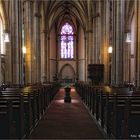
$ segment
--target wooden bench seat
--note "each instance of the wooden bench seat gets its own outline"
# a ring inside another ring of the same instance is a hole
[[[0,129],[2,133],[3,131],[3,124],[5,124],[4,129],[5,133],[1,134],[0,133],[0,138],[8,138],[21,139],[30,134],[30,133],[32,129],[37,123],[54,97],[60,86],[60,84],[57,84],[57,83],[53,85],[52,84],[42,85],[31,85],[27,87],[23,87],[13,86],[15,87],[6,86],[0,93]],[[9,101],[10,100],[11,101],[10,108],[9,107],[7,104]],[[9,114],[9,112],[11,112],[10,116]],[[22,97],[22,102],[21,100]]]
[[[133,100],[135,99],[131,100],[129,97],[127,100],[127,103],[125,111],[125,116],[123,126],[123,138],[132,139],[140,139],[140,124],[139,126],[140,122],[140,102],[137,100]]]
[[[1,131],[0,135],[0,139],[5,139],[14,138],[14,136],[12,132],[13,129],[12,124],[12,104],[11,100],[3,100],[5,101],[0,101],[0,131]]]
[[[38,107],[39,105],[37,107],[37,103],[36,99],[38,98],[35,98],[35,94],[34,92],[32,93],[27,92],[15,91],[11,90],[13,91],[3,91],[1,96],[0,97],[2,98],[6,98],[4,99],[8,98],[16,100],[14,99],[21,96],[23,96],[23,103],[24,111],[23,111],[25,115],[25,121],[27,125],[26,126],[26,133],[29,133],[35,124],[36,124],[40,117],[40,108]]]
[[[76,83],[76,89],[80,96],[83,101],[92,112],[92,113],[96,118],[99,123],[104,129],[107,133],[109,137],[120,139],[118,138],[124,138],[124,132],[122,128],[125,126],[124,123],[125,120],[130,120],[125,123],[125,124],[129,126],[128,129],[129,127],[127,134],[127,138],[133,138],[129,136],[137,135],[140,129],[138,124],[140,120],[139,111],[140,113],[140,94],[129,91],[129,88],[123,87],[118,87],[98,86],[92,86],[90,87],[89,85],[82,83]],[[126,102],[127,98],[129,98],[131,102],[131,111],[130,111],[127,119],[125,119],[126,114],[125,116]],[[136,129],[130,125],[134,124],[136,125]],[[135,123],[138,122],[137,124]],[[134,133],[135,130],[135,135]]]
[[[103,98],[101,102],[101,122],[102,126],[106,125],[105,126],[107,130],[107,132],[110,136],[112,134],[113,137],[117,138],[121,138],[122,136],[122,129],[121,131],[122,126],[122,122],[124,119],[124,112],[126,105],[126,99],[129,97],[134,105],[134,103],[138,105],[140,104],[140,96],[136,96],[136,97],[131,95],[131,96],[122,95],[116,94],[114,94],[114,98],[112,95],[108,94],[107,97],[107,99],[105,99],[105,95]]]

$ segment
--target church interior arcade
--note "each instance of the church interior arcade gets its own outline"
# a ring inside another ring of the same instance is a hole
[[[140,111],[140,57],[140,1],[136,0],[0,0],[0,86],[0,123],[5,122],[5,134],[0,134],[0,138],[35,138],[36,134],[30,137],[31,132],[47,110],[56,95],[67,87],[71,88],[72,93],[72,101],[81,100],[96,121],[108,138],[139,138],[140,134],[140,126],[137,125],[139,121]],[[4,110],[8,115],[12,111],[18,113],[19,119],[12,115],[12,121],[6,120],[3,113]],[[20,109],[19,113],[15,108],[15,102]],[[10,128],[6,121],[12,124]],[[12,123],[16,121],[16,127]],[[136,130],[132,127],[134,123]],[[10,92],[14,97],[11,98]],[[136,121],[129,122],[131,119]],[[53,137],[44,137],[47,138],[55,138]],[[66,137],[58,137],[59,138],[68,138]],[[0,127],[0,131],[4,128]],[[134,111],[138,112],[135,115]],[[74,99],[76,93],[76,99]],[[131,126],[129,130],[129,125]]]
[[[97,1],[92,0],[88,1],[38,1],[34,0],[10,1],[1,0],[0,18],[1,38],[1,79],[1,83],[25,84],[32,83],[39,83],[49,81],[53,81],[55,76],[61,81],[68,79],[73,82],[77,79],[81,81],[88,81],[88,64],[104,64],[104,77],[103,84],[112,84],[119,85],[126,82],[133,83],[137,86],[139,86],[139,66],[138,27],[139,18],[138,13],[138,2],[132,1],[122,1],[114,2],[110,0],[106,1],[103,0]],[[108,53],[109,47],[112,47],[112,53]],[[8,37],[8,41],[4,40]],[[26,49],[26,53],[22,51]]]

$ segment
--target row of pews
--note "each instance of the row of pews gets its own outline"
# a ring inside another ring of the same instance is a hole
[[[33,128],[37,125],[39,121],[46,111],[46,110],[56,94],[60,87],[60,83],[55,83],[51,84],[40,84],[25,86],[19,86],[7,87],[5,86],[1,88],[0,97],[0,139],[21,139],[25,138],[32,132]]]
[[[81,97],[82,100],[86,105],[89,109],[92,114],[99,124],[107,134],[108,138],[123,139],[140,139],[140,92],[135,93],[134,91],[129,91],[129,88],[123,87],[118,87],[98,86],[93,86],[80,82],[82,83],[76,83],[75,86],[77,91]]]

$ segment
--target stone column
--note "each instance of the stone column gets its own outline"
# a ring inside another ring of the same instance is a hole
[[[94,39],[93,51],[94,57],[93,62],[96,64],[100,64],[101,62],[101,12],[100,14],[101,10],[100,8],[101,4],[100,6],[100,1],[98,1],[97,0],[96,5],[95,9],[96,7],[95,12],[95,13],[93,17],[93,30],[94,34],[93,34],[94,36],[93,41]]]
[[[101,63],[104,64],[104,83],[107,83],[105,84],[109,83],[109,76],[110,74],[109,71],[110,73],[109,68],[110,66],[109,61],[109,57],[111,57],[111,54],[108,53],[108,48],[110,44],[109,43],[109,34],[111,34],[111,31],[109,29],[111,23],[110,22],[111,19],[110,14],[110,5],[108,1],[107,2],[103,2],[102,4],[101,11],[102,18],[101,16],[101,28],[100,26],[101,30],[101,57],[102,55],[101,59]]]
[[[5,82],[10,82],[11,84],[12,80],[12,63],[11,54],[12,50],[11,45],[11,40],[10,38],[10,42],[5,43],[6,52],[5,61],[5,65],[6,63],[5,67],[6,71],[5,72]],[[8,33],[11,34],[11,32]]]
[[[90,0],[88,3],[87,11],[88,15],[88,17],[84,18],[88,20],[86,22],[85,37],[85,59],[86,57],[85,64],[85,79],[87,82],[88,78],[88,76],[87,78],[88,74],[87,72],[88,64],[90,64],[92,63],[92,56],[93,52],[92,54],[93,48],[93,29],[92,24],[93,26],[92,21],[93,23],[92,19],[92,15],[91,10],[92,4]]]
[[[86,63],[91,64],[93,60],[92,61],[93,49],[93,26],[92,28],[93,23],[91,22],[93,22],[92,17],[93,19],[93,15],[91,11],[92,11],[92,5],[93,7],[92,2],[93,1],[88,1],[88,16],[87,29],[86,34],[87,32],[87,50],[88,48],[87,53],[87,58],[88,56],[87,61],[88,62]]]
[[[135,22],[134,20],[135,24],[135,29],[134,27],[135,31],[135,42],[134,40],[135,44],[135,53],[136,57],[135,62],[135,82],[136,86],[140,87],[140,1],[135,1],[135,11],[134,18]]]
[[[47,54],[46,41],[46,33],[47,33],[45,29],[42,29],[41,36],[41,76],[42,80],[40,81],[45,82],[47,82],[47,63],[46,59],[47,57],[46,52]]]
[[[115,64],[117,63],[115,62],[116,60],[115,50],[116,51],[115,47],[116,49],[115,44],[116,40],[115,42],[116,30],[116,2],[112,0],[112,12],[111,16],[112,20],[112,46],[113,50],[112,57],[112,69],[111,78],[112,76],[111,82],[113,85],[116,84],[116,65]]]
[[[92,64],[93,62],[92,56],[93,54],[93,39],[92,41],[93,37],[93,32],[91,28],[87,28],[89,29],[86,31],[86,41],[85,39],[86,43],[86,66],[85,64],[86,68],[85,66],[86,76],[87,81],[88,79],[87,75],[88,77],[88,70],[87,72],[88,64]],[[93,24],[89,23],[88,25],[91,24],[90,26]]]
[[[44,6],[42,2],[41,13],[41,17],[42,15],[41,20],[41,40],[40,38],[41,42],[41,82],[44,83],[42,82],[47,82],[47,58],[46,60],[47,56],[47,49],[46,45],[47,31],[45,24],[46,23],[45,16]]]
[[[130,54],[131,49],[130,51],[131,47],[131,44],[126,42],[125,42],[123,51],[124,53],[123,58],[124,70],[123,77],[124,81],[130,82],[131,81],[130,77],[131,79],[130,75],[131,77],[130,70],[130,60],[131,62],[130,58],[131,52]]]
[[[32,2],[29,0],[25,0],[25,9],[24,7],[25,11],[25,44],[26,50],[25,63],[26,61],[25,70],[25,83],[31,83],[32,77],[30,76],[32,76],[31,61],[32,60],[31,57],[32,41],[32,22],[31,9],[32,11],[31,6]]]
[[[74,80],[78,80],[79,78],[78,70],[79,64],[78,60],[79,56],[78,49],[78,41],[79,41],[78,37],[74,36],[74,40],[76,40],[75,43],[76,41],[75,45],[76,43],[75,47],[76,47],[75,51],[76,49],[76,58],[75,56],[76,60],[76,73],[75,77],[76,79]],[[79,29],[78,28],[78,30],[79,30]]]
[[[115,84],[119,85],[123,84],[123,49],[124,41],[123,43],[124,39],[123,41],[124,33],[124,9],[125,11],[124,3],[126,2],[122,1],[112,1],[113,3],[113,21],[114,19],[113,24],[113,70],[112,68],[113,72],[112,76],[113,84]]]
[[[96,37],[97,41],[97,54],[96,55],[97,59],[95,60],[97,60],[97,64],[101,64],[101,56],[102,58],[101,49],[102,51],[101,44],[101,35],[102,37],[101,31],[101,27],[102,29],[101,24],[101,1],[98,2],[97,14],[98,14],[100,15],[96,18],[97,22],[97,25],[96,23],[97,27],[97,39]]]
[[[58,72],[58,65],[59,61],[58,63],[59,58],[58,60],[59,53],[58,55],[59,49],[58,45],[59,47],[58,41],[59,43],[58,39],[58,35],[56,41],[56,47],[57,45],[56,50],[56,74],[57,78],[58,78],[59,73]],[[58,79],[57,79],[57,80],[58,80]]]
[[[31,59],[31,72],[32,70],[31,75],[31,81],[32,83],[36,83],[37,81],[37,58],[38,60],[37,55],[37,46],[38,48],[37,44],[38,40],[37,39],[38,34],[37,33],[37,28],[38,28],[37,26],[38,22],[37,18],[38,14],[37,2],[34,2],[32,6],[33,7],[32,11],[29,12],[33,12],[33,13],[32,17],[31,17],[33,21],[31,33],[32,31],[33,33],[31,36],[31,42],[32,40],[31,44],[32,43],[30,51],[31,51],[31,57],[30,55]]]
[[[22,43],[21,45],[22,40],[21,33],[22,29],[22,25],[21,21],[22,21],[21,11],[20,4],[21,6],[21,1],[15,0],[16,1],[11,1],[11,11],[12,9],[11,14],[11,39],[12,43],[11,41],[12,49],[12,76],[13,76],[12,80],[14,84],[19,84],[21,80],[20,81],[21,77],[20,73],[21,69],[21,56],[20,58],[21,53],[21,49]]]
[[[84,37],[85,43],[84,48],[85,46],[84,50],[85,48],[85,55],[84,53],[85,59],[85,67],[84,65],[85,69],[85,81],[87,81],[87,63],[88,65],[87,60],[87,44],[86,46],[87,40],[87,34],[85,32],[85,39]]]
[[[33,45],[34,43],[32,50],[32,63],[33,61],[32,66],[32,70],[33,68],[32,75],[32,79],[33,83],[40,82],[40,62],[41,64],[40,55],[40,27],[39,23],[40,25],[40,20],[41,16],[38,10],[39,6],[38,8],[38,2],[34,2],[34,16],[33,14],[34,18],[34,31],[33,29],[34,33],[34,38]]]
[[[47,59],[47,80],[50,81],[50,46],[51,48],[50,43],[50,37],[48,33],[47,35],[47,39],[46,37],[47,41],[47,47],[46,45],[47,49],[47,57],[46,55]]]
[[[123,37],[124,33],[123,35],[124,31],[123,33],[124,28],[123,23],[124,25],[124,2],[122,1],[116,1],[117,11],[117,15],[116,19],[117,17],[116,27],[117,31],[116,29],[116,84],[123,84]]]
[[[37,63],[37,82],[39,82],[40,84],[41,80],[41,24],[40,26],[41,22],[41,15],[39,12],[38,19],[38,42],[37,55],[38,58]]]
[[[97,25],[96,21],[96,17],[97,19],[96,14],[94,18],[93,16],[93,30],[94,28],[93,33],[93,41],[94,39],[93,46],[94,46],[93,51],[93,59],[94,61],[93,62],[94,64],[97,63],[96,53],[98,52],[96,52],[97,48],[96,46],[97,46],[96,33],[97,28],[96,30],[96,23]],[[96,12],[96,11],[95,10],[95,12]]]
[[[93,56],[92,58],[93,52],[93,33],[92,29],[89,29],[87,33],[88,35],[87,34],[88,38],[88,64],[92,64],[93,62]]]
[[[44,30],[42,36],[43,36],[42,41],[43,41],[42,44],[43,45],[42,52],[43,50],[42,55],[43,55],[42,58],[43,62],[42,65],[43,71],[42,69],[43,72],[42,79],[45,83],[46,82],[50,80],[50,38],[48,32],[48,30]]]

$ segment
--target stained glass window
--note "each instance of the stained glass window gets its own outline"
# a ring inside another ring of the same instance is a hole
[[[72,26],[68,23],[66,23],[62,26],[61,31],[61,58],[64,59],[73,59],[74,57],[74,36],[73,36],[74,34]]]

